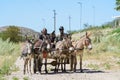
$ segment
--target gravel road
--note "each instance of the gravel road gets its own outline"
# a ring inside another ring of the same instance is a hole
[[[92,70],[84,66],[83,65],[84,71],[85,72],[81,73],[79,71],[78,69],[77,72],[73,73],[75,72],[70,72],[69,70],[65,73],[60,72],[56,73],[55,73],[51,71],[50,70],[48,74],[43,73],[45,72],[43,70],[42,74],[30,74],[28,73],[24,75],[23,72],[23,60],[19,58],[16,60],[15,66],[16,65],[19,69],[20,70],[16,72],[12,72],[11,75],[4,77],[8,80],[14,80],[12,79],[16,77],[17,78],[19,79],[17,80],[25,80],[26,77],[27,79],[28,80],[120,80],[120,71],[100,71]],[[67,69],[69,69],[69,65],[67,65]],[[79,66],[80,65],[77,65],[77,69]],[[50,67],[52,66],[47,66]],[[84,65],[84,62],[83,63]]]

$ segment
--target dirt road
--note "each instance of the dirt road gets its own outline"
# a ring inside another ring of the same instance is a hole
[[[14,71],[11,75],[7,76],[6,77],[7,80],[13,80],[13,78],[18,78],[18,80],[120,80],[120,71],[97,71],[86,68],[84,67],[86,66],[83,66],[84,70],[84,73],[80,73],[78,69],[76,73],[75,73],[68,71],[66,73],[58,72],[60,73],[55,73],[51,71],[50,70],[48,74],[43,73],[45,72],[43,70],[42,74],[29,74],[29,73],[25,75],[23,73],[23,60],[19,58],[16,60],[15,66],[16,65],[19,69],[19,71],[15,72]],[[77,69],[79,66],[80,65],[77,65]],[[67,67],[68,68],[69,68],[68,64]]]

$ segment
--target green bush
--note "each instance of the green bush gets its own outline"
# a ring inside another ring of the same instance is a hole
[[[9,37],[10,41],[14,42],[18,42],[21,41],[21,36],[20,29],[16,26],[9,26],[6,30],[0,33],[0,37],[4,40],[7,40]]]

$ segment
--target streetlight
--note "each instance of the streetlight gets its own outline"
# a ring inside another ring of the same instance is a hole
[[[54,29],[56,33],[56,10],[53,10],[54,14]]]
[[[77,3],[80,5],[80,28],[81,28],[82,16],[82,3],[80,2]]]
[[[71,16],[69,16],[69,30],[71,33]]]

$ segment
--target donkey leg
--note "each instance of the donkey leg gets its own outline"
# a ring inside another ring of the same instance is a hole
[[[27,64],[26,62],[27,66],[27,73],[29,73],[29,58],[27,58]]]
[[[73,69],[73,55],[70,55],[70,71],[74,70]]]
[[[31,59],[29,59],[29,68],[30,74],[32,74],[31,71]]]
[[[68,58],[64,58],[64,72],[66,72],[66,65]]]
[[[23,71],[25,75],[26,69],[26,65],[24,60],[24,70]]]
[[[42,63],[43,59],[41,56],[40,57],[39,55],[38,62],[38,69],[41,74]]]
[[[28,63],[26,63],[26,73],[28,73]],[[27,61],[26,60],[26,62],[27,62]]]
[[[74,72],[76,72],[76,71],[77,59],[76,55],[72,57],[74,58],[74,60],[73,64],[74,62]]]
[[[37,70],[36,69],[37,65],[36,67],[36,55],[34,55],[34,60],[33,67],[34,71],[33,69],[34,73],[36,73]]]
[[[57,60],[57,66],[56,64],[57,70],[58,73],[59,67],[61,62],[59,61],[61,61],[59,57]]]
[[[83,72],[82,67],[82,60],[83,54],[80,54],[80,72]]]
[[[54,71],[56,74],[57,70],[58,62],[57,65],[55,67]],[[56,61],[57,63],[57,58],[55,59]]]
[[[48,73],[47,68],[47,58],[45,58],[45,72]]]
[[[60,61],[61,69],[63,73],[63,59],[61,57]]]
[[[26,69],[27,63],[27,59],[25,57],[24,62],[24,75],[26,73]]]

